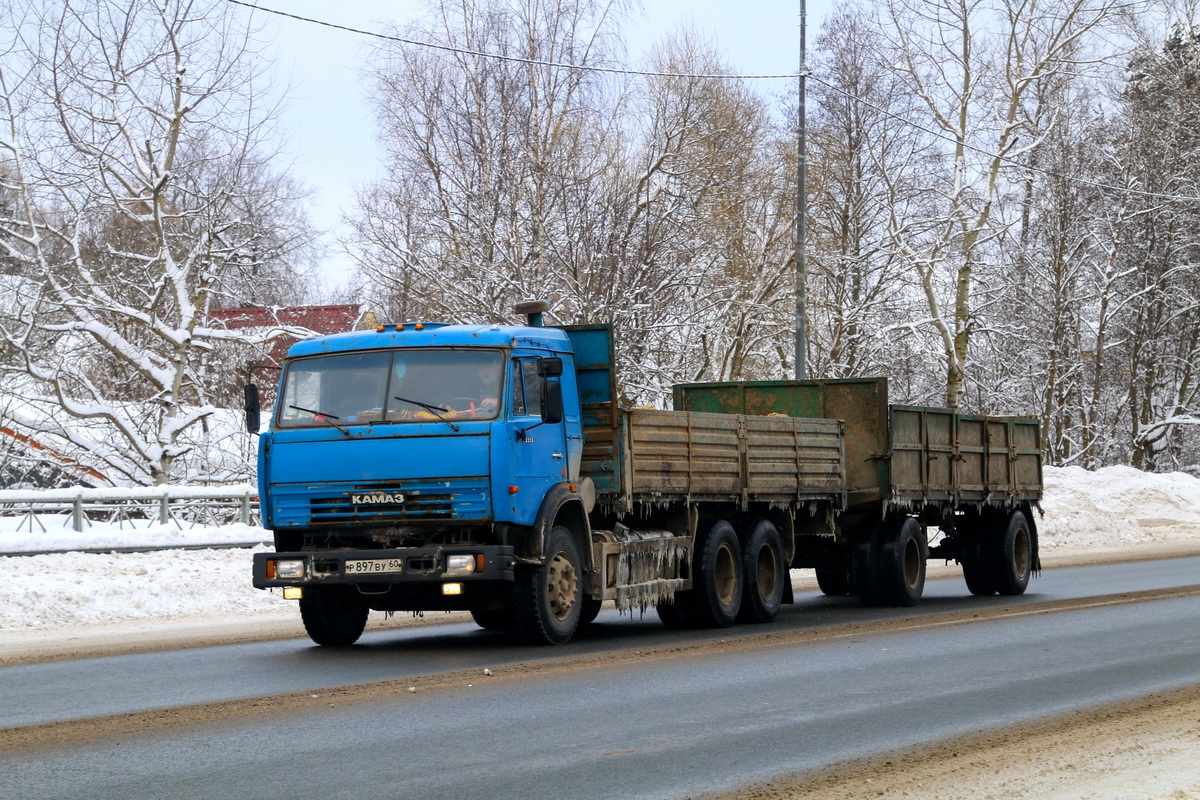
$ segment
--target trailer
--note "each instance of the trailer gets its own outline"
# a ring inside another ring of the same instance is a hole
[[[834,531],[800,541],[792,567],[814,568],[822,591],[830,595],[858,594],[866,605],[915,605],[921,596],[927,558],[954,560],[961,564],[969,591],[977,595],[1021,594],[1039,567],[1036,520],[1043,485],[1040,423],[1033,417],[969,415],[950,409],[889,404],[886,378],[737,382],[676,385],[673,392],[675,408],[714,413],[781,413],[796,417],[835,418],[845,420],[847,500]]]
[[[274,531],[276,552],[254,554],[253,584],[296,598],[308,635],[319,644],[345,646],[359,639],[370,612],[467,610],[483,628],[517,630],[529,642],[561,645],[594,619],[606,600],[627,611],[654,609],[670,628],[770,622],[792,598],[788,569],[813,566],[826,593],[859,595],[867,605],[912,605],[921,598],[927,557],[956,558],[973,593],[1018,593],[1038,564],[1033,511],[1042,488],[1037,426],[1031,420],[964,416],[947,410],[887,406],[884,380],[685,384],[675,388],[675,410],[629,409],[620,404],[611,327],[603,325],[543,327],[540,305],[533,304],[525,326],[408,323],[310,340],[293,345],[284,364],[270,429],[259,437],[259,493],[265,527]],[[258,389],[247,386],[247,428],[259,429]]]

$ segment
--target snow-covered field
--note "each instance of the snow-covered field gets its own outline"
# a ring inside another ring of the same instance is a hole
[[[258,615],[295,614],[295,605],[280,596],[250,587],[250,548],[95,554],[72,552],[0,558],[0,633],[60,630],[65,627],[127,621],[223,621]],[[1129,549],[1155,542],[1200,542],[1200,480],[1183,474],[1147,474],[1125,467],[1111,467],[1093,473],[1077,468],[1046,468],[1046,490],[1040,527],[1043,555],[1066,551]],[[93,527],[81,535],[62,527],[62,520],[42,520],[48,530],[16,531],[17,518],[0,520],[0,553],[58,549],[259,543],[270,538],[265,530],[240,525],[179,530],[172,525],[145,528]]]

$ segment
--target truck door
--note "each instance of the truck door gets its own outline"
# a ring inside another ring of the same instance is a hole
[[[538,357],[513,359],[511,404],[512,418],[509,424],[513,431],[513,472],[508,496],[514,521],[520,524],[533,524],[542,499],[551,487],[568,479],[568,451],[564,423],[541,424],[541,389],[543,380],[537,373]],[[525,437],[519,437],[517,432],[525,430]]]

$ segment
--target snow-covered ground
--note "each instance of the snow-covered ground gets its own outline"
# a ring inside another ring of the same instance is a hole
[[[128,621],[198,622],[243,619],[249,616],[295,614],[295,603],[250,586],[251,548],[230,549],[179,549],[159,552],[98,554],[70,552],[0,558],[0,633],[62,630],[66,627]],[[1046,468],[1043,516],[1039,523],[1043,553],[1129,548],[1156,542],[1200,542],[1200,480],[1183,474],[1149,474],[1125,467],[1111,467],[1093,473],[1077,468]],[[95,526],[80,535],[63,526],[64,518],[43,519],[46,530],[25,523],[17,532],[18,519],[0,519],[0,552],[245,543],[259,549],[270,536],[265,530],[241,525],[185,529],[165,525],[146,528]]]

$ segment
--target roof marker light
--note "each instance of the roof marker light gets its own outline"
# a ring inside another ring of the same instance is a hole
[[[376,329],[378,333],[379,332],[384,332],[386,328],[384,325],[378,325]]]
[[[418,323],[415,325],[415,329],[419,331],[424,329],[424,325],[422,323]]]
[[[399,332],[404,330],[404,325],[402,324],[398,324],[395,326],[395,330]]]

